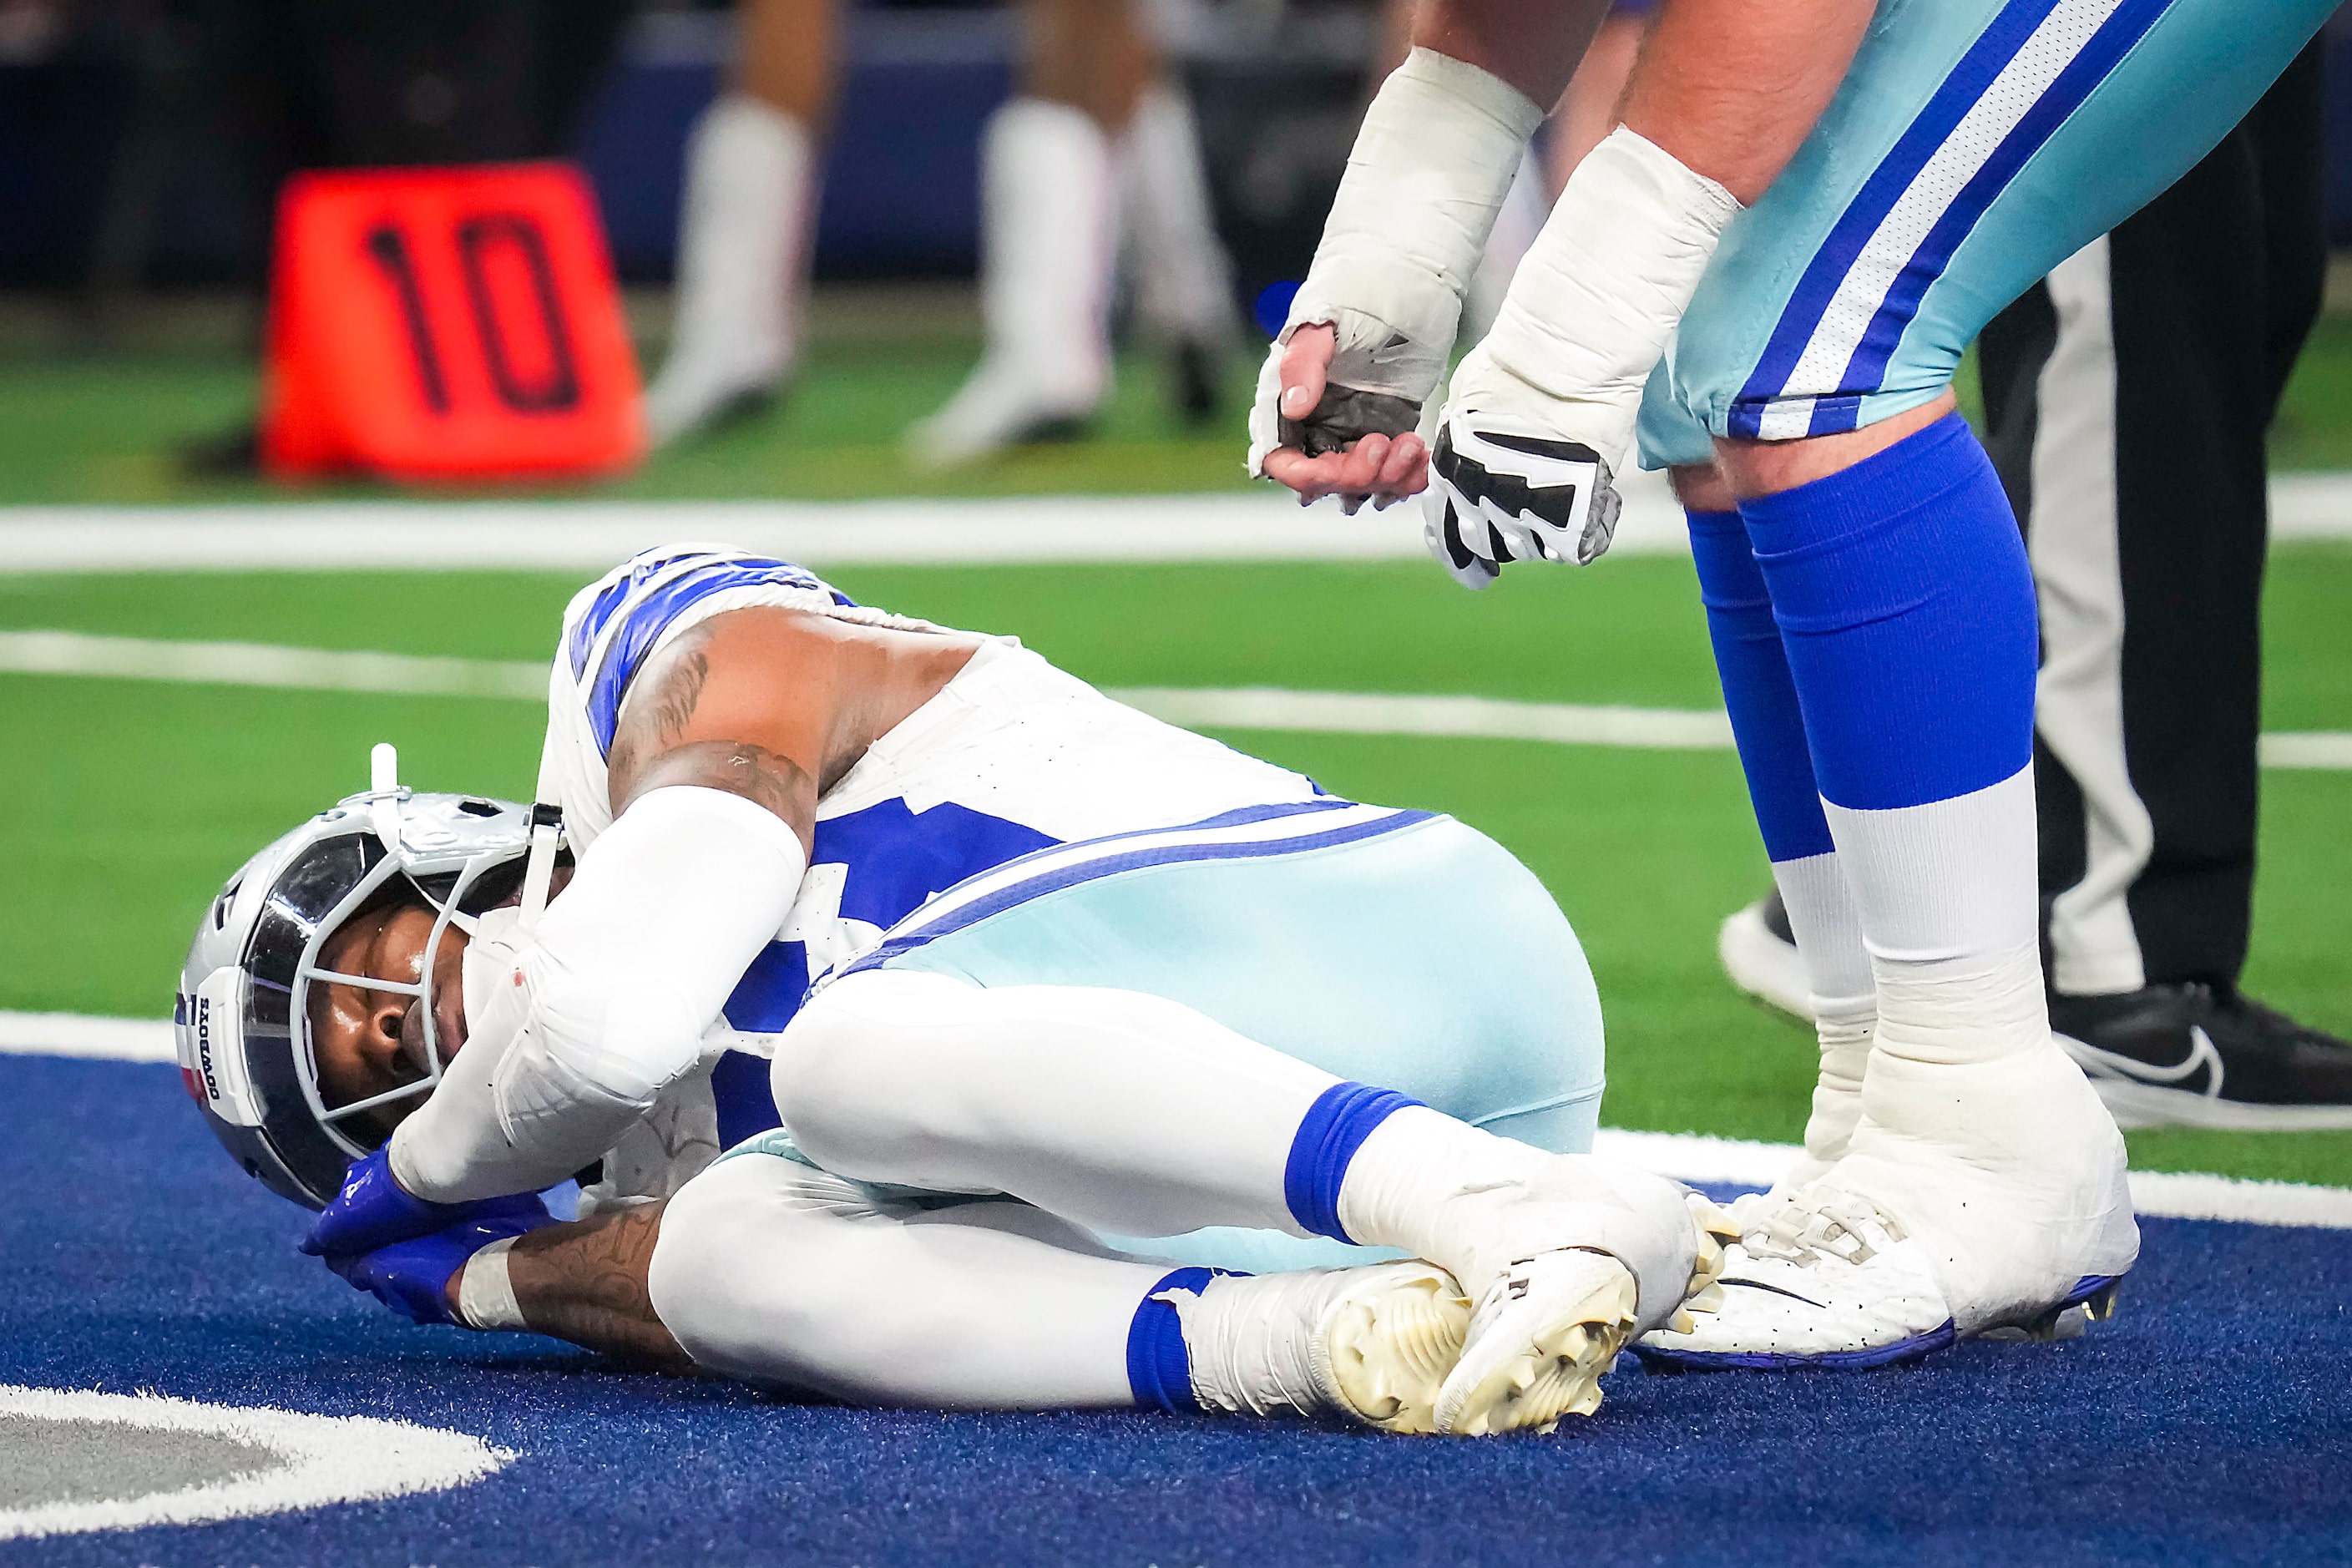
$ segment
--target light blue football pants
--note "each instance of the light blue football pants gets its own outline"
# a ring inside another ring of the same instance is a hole
[[[1639,426],[1642,465],[1650,468],[1709,462],[1712,436],[1780,440],[1856,428],[1932,401],[1948,387],[1962,353],[1994,312],[2181,176],[2240,120],[2335,8],[2334,0],[1883,0],[1856,60],[1819,124],[1770,190],[1730,224],[1667,355],[1647,386]]]
[[[1317,814],[1303,814],[1295,846],[1234,855],[1215,843],[1129,850],[1118,841],[1042,853],[990,874],[1003,890],[957,908],[954,889],[893,931],[877,952],[852,967],[933,972],[982,986],[1066,985],[1133,990],[1181,1003],[1241,1035],[1339,1077],[1399,1091],[1467,1122],[1559,1152],[1590,1148],[1604,1082],[1601,1016],[1591,970],[1565,915],[1535,876],[1491,839],[1451,818],[1402,811],[1354,836],[1322,831]],[[1373,1250],[1264,1231],[1217,1228],[1172,1238],[1106,1237],[1121,1250],[1249,1271],[1367,1261]],[[789,1137],[770,1134],[742,1151],[790,1154]]]

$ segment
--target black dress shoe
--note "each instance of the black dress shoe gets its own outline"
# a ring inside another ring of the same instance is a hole
[[[2060,1043],[2084,1068],[2121,1126],[2171,1124],[2228,1130],[2265,1131],[2352,1128],[2352,1044],[2293,1019],[2233,990],[2196,984],[2167,984],[2119,994],[2049,997],[2052,1023]]]

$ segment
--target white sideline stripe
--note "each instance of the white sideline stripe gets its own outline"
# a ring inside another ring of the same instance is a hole
[[[1423,556],[1420,507],[1410,503],[1346,518],[1334,500],[1305,508],[1271,488],[1234,493],[814,502],[451,502],[398,501],[204,507],[0,507],[0,573],[163,570],[524,569],[602,572],[642,550],[684,539],[712,539],[822,569],[871,565],[1381,560]],[[1661,474],[1632,477],[1612,552],[1624,554],[1687,552],[1684,522]]]
[[[1229,494],[817,502],[396,501],[199,507],[0,507],[0,574],[176,570],[534,570],[601,572],[640,550],[684,538],[718,539],[824,569],[872,565],[1385,560],[1422,556],[1420,511],[1412,504],[1347,519],[1331,500],[1304,510],[1269,489]],[[2352,539],[2352,472],[2279,475],[2270,482],[2273,540]],[[1689,547],[1680,512],[1660,475],[1633,470],[1621,483],[1626,500],[1612,554],[1685,554]]]
[[[2229,1221],[2285,1226],[2352,1229],[2352,1188],[2248,1180],[2202,1173],[2133,1171],[2128,1177],[2135,1207],[2141,1215]],[[1594,1152],[1686,1182],[1767,1188],[1801,1152],[1800,1146],[1711,1138],[1706,1136],[1602,1129],[1595,1137]]]
[[[1465,696],[1351,693],[1261,688],[1108,688],[1108,694],[1167,721],[1192,728],[1509,740],[1643,749],[1723,750],[1733,744],[1723,711],[1535,702]],[[0,631],[0,672],[114,678],[288,689],[541,700],[547,695],[548,668],[541,663],[313,649],[236,642],[184,642],[95,636],[64,631]],[[2315,731],[2266,734],[2260,742],[2262,765],[2285,769],[2352,770],[2352,732]]]
[[[215,1521],[451,1489],[489,1476],[518,1457],[463,1433],[365,1416],[330,1417],[261,1407],[240,1407],[163,1397],[0,1385],[0,1417],[13,1415],[214,1435],[265,1448],[283,1460],[282,1467],[225,1480],[121,1500],[58,1502],[0,1510],[0,1540]]]
[[[1701,750],[1729,749],[1734,742],[1727,716],[1719,711],[1531,702],[1462,696],[1418,696],[1296,690],[1269,688],[1112,688],[1107,694],[1162,720],[1183,727],[1500,739],[1639,748]]]
[[[39,1055],[137,1062],[175,1063],[177,1059],[173,1024],[169,1019],[142,1019],[60,1013],[0,1011],[0,1055]]]

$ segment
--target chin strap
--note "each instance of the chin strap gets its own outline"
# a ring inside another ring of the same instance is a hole
[[[520,898],[520,912],[516,930],[518,942],[528,940],[547,907],[555,857],[564,835],[561,807],[539,802],[530,810],[530,842]]]

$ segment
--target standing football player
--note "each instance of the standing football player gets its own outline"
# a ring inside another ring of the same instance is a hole
[[[2090,1087],[2052,1038],[2038,948],[2032,727],[2037,643],[2032,573],[2008,501],[1983,451],[1953,410],[1952,371],[1990,314],[2189,169],[2243,114],[2325,20],[2322,0],[2244,8],[2212,0],[1669,0],[1649,39],[1614,130],[1572,175],[1491,332],[1454,373],[1427,445],[1416,430],[1444,374],[1464,279],[1521,142],[1598,24],[1595,4],[1433,0],[1363,130],[1315,264],[1262,378],[1250,466],[1301,491],[1387,501],[1430,487],[1430,542],[1451,573],[1477,587],[1514,562],[1589,563],[1607,548],[1618,508],[1612,477],[1638,427],[1643,462],[1670,468],[1686,511],[1723,686],[1762,832],[1817,1002],[1823,1058],[1805,1165],[1748,1215],[1737,1288],[1700,1334],[1652,1336],[1654,1350],[1698,1361],[1857,1364],[1912,1356],[1996,1326],[2046,1330],[2078,1303],[2101,1301],[2137,1256],[2121,1138]]]

